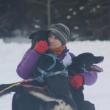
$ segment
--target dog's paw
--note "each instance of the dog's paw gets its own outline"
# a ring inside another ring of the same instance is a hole
[[[56,104],[52,110],[75,110],[68,104],[66,104],[62,99],[57,106]]]

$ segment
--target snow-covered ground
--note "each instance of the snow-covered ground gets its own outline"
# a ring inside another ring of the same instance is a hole
[[[99,77],[97,81],[94,85],[90,86],[85,86],[84,95],[85,93],[85,98],[90,101],[94,103],[96,107],[96,110],[106,110],[109,108],[110,98],[110,86],[109,82],[110,78],[110,65],[109,61],[110,53],[110,42],[105,41],[107,42],[94,41],[94,42],[87,41],[85,42],[72,42],[68,43],[68,48],[76,55],[77,55],[84,52],[91,52],[95,54],[96,55],[101,55],[105,57],[104,62],[99,65],[102,67],[103,67],[104,71],[98,75]],[[16,71],[16,67],[21,59],[26,50],[30,47],[30,42],[26,43],[21,42],[17,43],[18,42],[4,43],[1,38],[0,41],[0,84],[16,82],[22,80],[17,76]],[[0,109],[3,110],[11,110],[11,102],[13,93],[10,94],[5,96],[4,95],[1,99],[0,97]]]

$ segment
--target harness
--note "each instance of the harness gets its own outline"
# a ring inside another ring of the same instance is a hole
[[[59,74],[63,75],[67,77],[68,75],[68,71],[64,68],[66,67],[62,66],[65,67],[61,70],[56,71],[58,70],[54,71],[56,72],[51,71],[56,67],[57,63],[57,59],[58,60],[56,56],[52,54],[43,54],[50,57],[53,61],[53,63],[47,68],[45,69],[47,70],[43,70],[41,67],[37,67],[38,74],[39,72],[40,74],[40,75],[36,77],[36,80],[40,82],[44,82],[44,79],[52,76],[59,75]],[[60,64],[62,65],[64,64]],[[59,61],[59,63],[60,63],[60,62]]]

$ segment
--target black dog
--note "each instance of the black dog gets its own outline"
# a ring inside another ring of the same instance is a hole
[[[104,59],[104,57],[102,56],[95,56],[91,53],[87,52],[88,53],[83,53],[79,55],[74,58],[72,64],[69,68],[69,70],[72,70],[70,71],[69,72],[71,77],[71,75],[79,74],[84,72],[91,71],[101,72],[104,70],[97,65],[97,64],[102,62]],[[83,90],[84,87],[82,86],[81,88],[77,90],[72,87],[71,86],[71,91],[74,99],[77,105],[78,109],[79,110],[95,110],[94,104],[90,103],[89,101],[85,101],[84,99]]]
[[[60,99],[64,101],[65,103],[65,105],[63,105],[65,109],[63,110],[67,110],[69,104],[70,106],[68,110],[77,110],[77,108],[75,102],[71,97],[72,95],[70,91],[70,87],[68,82],[67,71],[65,71],[65,68],[62,63],[59,63],[52,54],[44,54],[46,55],[42,55],[39,59],[39,62],[37,67],[34,73],[33,73],[36,78],[37,76],[36,80],[29,83],[27,83],[36,86],[42,86],[43,89],[43,84],[41,80],[40,78],[44,78],[42,80],[46,81],[45,82],[44,86],[45,85],[49,86],[48,87],[47,95],[56,99]],[[22,110],[26,109],[28,110],[32,109],[34,110],[38,109],[43,110],[51,110],[57,103],[57,105],[59,104],[54,101],[46,103],[41,100],[42,99],[36,98],[30,94],[29,93],[28,91],[32,91],[21,85],[16,86],[5,92],[12,92],[12,91],[16,92],[13,98],[12,109],[15,110]],[[6,87],[8,85],[1,85],[2,89]],[[41,108],[41,106],[45,106]],[[46,94],[45,92],[44,96]],[[43,70],[43,74],[42,72]],[[41,83],[39,82],[41,81]],[[48,108],[47,106],[48,104]],[[37,94],[37,91],[36,92]]]

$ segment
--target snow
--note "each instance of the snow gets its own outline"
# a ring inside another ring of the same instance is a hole
[[[80,41],[73,41],[75,42],[71,42],[67,45],[70,50],[70,51],[74,52],[75,55],[77,55],[84,52],[91,52],[96,55],[101,55],[105,57],[104,62],[100,64],[99,65],[104,68],[104,72],[98,74],[98,76],[99,76],[97,81],[94,85],[90,86],[85,86],[84,95],[85,93],[85,99],[86,99],[94,103],[96,107],[96,110],[105,110],[109,108],[110,96],[110,86],[108,83],[110,79],[110,71],[109,66],[110,66],[109,62],[110,50],[110,42],[104,42],[96,41],[92,42],[88,41],[78,42]],[[26,50],[30,47],[30,43],[22,43],[18,42],[4,43],[2,39],[0,39],[0,75],[1,75],[0,80],[0,84],[16,82],[22,80],[19,76],[17,76],[16,72],[16,68]],[[4,97],[0,98],[0,110],[2,107],[2,110],[11,110],[11,102],[13,94],[12,92],[11,94],[3,96]]]
[[[70,19],[71,19],[71,15],[69,15],[65,18]]]
[[[84,6],[80,6],[79,9],[80,10],[84,10],[85,7]]]
[[[73,12],[74,17],[77,13],[76,11],[73,11]]]

